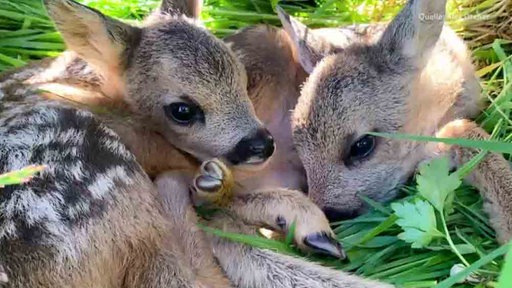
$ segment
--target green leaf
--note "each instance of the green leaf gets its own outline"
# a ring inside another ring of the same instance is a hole
[[[499,39],[495,39],[493,43],[492,44],[493,49],[498,57],[501,61],[504,61],[503,66],[504,64],[504,71],[503,71],[505,75],[504,80],[507,82],[512,81],[512,62],[505,51],[504,50],[502,45],[502,41]]]
[[[436,218],[434,210],[430,204],[423,200],[418,200],[413,203],[408,202],[400,203],[393,203],[391,207],[399,218],[396,223],[405,231],[397,236],[408,243],[412,243],[412,248],[421,248],[425,247],[436,237],[444,237],[444,234],[438,231],[437,228]]]
[[[434,159],[429,163],[421,165],[419,169],[419,174],[417,177],[417,189],[421,195],[427,200],[442,214],[446,205],[451,210],[453,199],[453,191],[461,185],[461,181],[456,173],[449,174],[449,160],[445,157]]]
[[[482,77],[486,75],[495,70],[503,64],[503,62],[497,62],[482,68],[475,73],[480,77]]]

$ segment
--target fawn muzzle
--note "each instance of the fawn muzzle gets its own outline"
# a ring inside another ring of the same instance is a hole
[[[264,162],[273,155],[275,149],[274,140],[272,136],[268,130],[264,128],[259,128],[255,134],[244,138],[237,144],[233,150],[226,155],[226,159],[233,165],[246,164],[260,164]]]

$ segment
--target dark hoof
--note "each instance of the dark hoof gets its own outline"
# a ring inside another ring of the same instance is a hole
[[[202,191],[207,192],[213,193],[218,191],[221,187],[222,185],[222,181],[211,176],[207,175],[200,175],[194,180],[195,182],[195,187]]]
[[[304,244],[311,249],[315,253],[331,256],[341,259],[341,260],[346,259],[346,255],[340,243],[326,232],[321,233],[317,233],[309,235],[304,238]]]
[[[204,163],[203,164],[201,168],[203,172],[203,174],[208,175],[219,180],[221,180],[224,178],[224,174],[219,164],[214,161],[208,161]]]

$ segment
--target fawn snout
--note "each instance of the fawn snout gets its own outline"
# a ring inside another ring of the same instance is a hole
[[[269,131],[265,128],[260,128],[252,135],[248,136],[244,138],[235,146],[233,150],[226,155],[226,159],[233,165],[244,164],[260,164],[264,162],[271,157],[275,149],[274,140],[272,136]]]

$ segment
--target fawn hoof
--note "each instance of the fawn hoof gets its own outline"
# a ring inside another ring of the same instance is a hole
[[[229,203],[229,202],[232,197],[232,190],[234,183],[232,175],[228,168],[222,162],[217,159],[214,159],[203,162],[199,170],[199,172],[193,180],[193,201],[196,206],[208,205],[212,204],[218,206],[224,206]]]
[[[215,193],[216,192],[222,187],[222,180],[220,179],[215,178],[208,175],[200,175],[194,180],[194,184],[195,188],[205,192]]]
[[[225,175],[223,169],[226,169],[222,163],[217,160],[208,160],[210,161],[205,161],[201,166],[201,170],[204,175],[208,175],[214,178],[219,180],[223,180]]]
[[[222,189],[225,180],[226,173],[223,171],[228,169],[218,160],[215,159],[203,162],[200,168],[200,172],[194,180],[194,184],[195,188],[199,191],[211,193],[215,193]]]
[[[331,256],[341,259],[341,260],[346,259],[346,255],[341,245],[334,237],[329,234],[325,232],[317,233],[311,234],[306,236],[303,240],[304,245],[311,249],[315,253]]]

